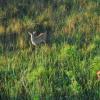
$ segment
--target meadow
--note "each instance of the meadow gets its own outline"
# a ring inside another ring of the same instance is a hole
[[[98,80],[96,72],[100,70],[100,0],[15,0],[0,0],[0,100],[100,100],[100,80]],[[31,43],[30,38],[27,31],[33,32],[34,30],[38,32],[47,32],[50,34],[49,43],[40,45],[35,48]]]

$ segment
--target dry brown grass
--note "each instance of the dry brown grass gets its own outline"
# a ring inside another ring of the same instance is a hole
[[[4,33],[5,31],[5,27],[1,25],[0,26],[0,34]]]
[[[14,32],[18,33],[22,31],[23,25],[22,26],[22,21],[21,21],[18,19],[11,19],[13,20],[9,20],[8,26],[7,29],[7,33]]]

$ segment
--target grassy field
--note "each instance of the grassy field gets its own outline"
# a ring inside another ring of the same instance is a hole
[[[98,80],[96,74],[100,69],[100,1],[98,0],[57,0],[16,0],[3,0],[5,1],[0,0],[0,100],[100,100],[100,80]],[[38,32],[43,32],[47,31],[50,35],[50,43],[48,44],[40,45],[34,48],[31,43],[28,35],[28,31],[33,31],[35,30]]]

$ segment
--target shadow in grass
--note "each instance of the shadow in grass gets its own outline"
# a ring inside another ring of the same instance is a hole
[[[60,36],[52,37],[51,42],[51,43],[55,43],[59,45],[63,44],[63,43],[71,45],[74,45],[76,41],[77,40],[73,37],[68,37],[64,35],[58,35]]]
[[[17,42],[18,34],[16,33],[11,33],[9,34],[4,34],[0,35],[0,53],[2,53],[8,51],[12,51],[17,49]]]
[[[31,100],[31,98],[29,94],[28,94],[24,88],[25,87],[21,87],[22,89],[20,93],[18,93],[18,95],[14,97],[12,97],[8,95],[6,90],[3,88],[0,89],[0,100]],[[10,88],[10,87],[9,86],[9,88]]]
[[[10,100],[11,97],[5,93],[7,92],[2,88],[1,90],[0,88],[0,100]]]
[[[17,75],[16,77],[17,73],[15,73],[14,76],[12,71],[0,71],[0,100],[31,100],[30,97],[29,93],[27,92],[24,86],[20,84],[20,88],[18,89],[17,94],[15,94],[12,96],[10,92],[11,92],[11,90],[12,88],[14,93],[14,88],[16,88],[16,85],[15,84],[18,84],[16,83],[14,84],[14,82],[14,81],[19,79]],[[9,81],[10,83],[8,86]],[[11,86],[13,87],[10,87]],[[16,90],[15,91],[16,93]]]

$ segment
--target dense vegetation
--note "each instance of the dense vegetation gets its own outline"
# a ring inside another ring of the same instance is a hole
[[[100,81],[97,79],[96,72],[100,70],[100,0],[0,0],[0,100],[59,100],[100,100]],[[28,31],[32,32],[34,30],[38,32],[46,32],[50,34],[50,43],[47,45],[40,45],[34,48],[31,44],[29,36]]]

